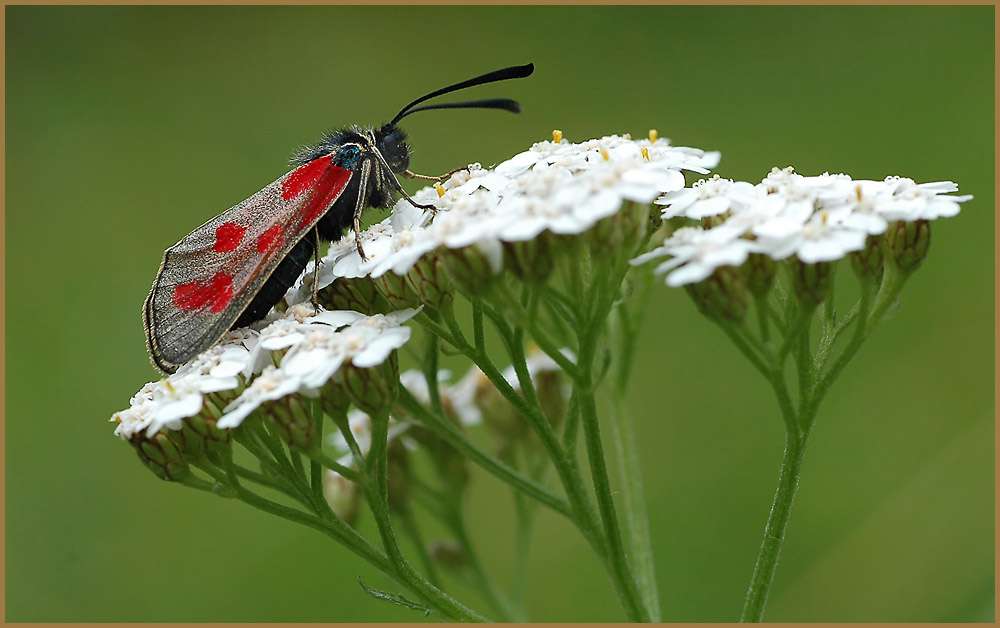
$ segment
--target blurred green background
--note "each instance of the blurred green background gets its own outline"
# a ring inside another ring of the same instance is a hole
[[[355,579],[388,586],[373,570],[324,538],[246,507],[154,479],[105,421],[155,374],[146,357],[139,311],[164,250],[194,227],[281,175],[292,150],[340,123],[383,123],[408,101],[433,89],[502,66],[534,61],[537,73],[527,80],[481,88],[469,97],[508,96],[522,101],[523,115],[479,111],[431,112],[406,119],[418,172],[435,173],[472,161],[494,164],[561,129],[571,141],[654,128],[675,143],[722,150],[721,175],[756,182],[773,166],[793,165],[802,173],[845,172],[862,179],[901,174],[920,181],[953,180],[975,197],[957,218],[936,222],[930,257],[903,292],[902,307],[870,339],[827,399],[816,426],[766,618],[775,621],[985,621],[994,614],[994,8],[733,7],[233,7],[7,7],[6,15],[6,620],[14,621],[409,621],[421,616],[366,598]],[[633,385],[664,620],[737,620],[771,500],[782,447],[781,423],[770,391],[716,328],[700,317],[683,291],[661,288],[653,300]],[[603,572],[569,523],[546,512],[540,517],[531,564],[529,607],[535,620],[616,621],[623,618]],[[509,493],[480,473],[469,513],[487,561],[506,579],[512,538]]]

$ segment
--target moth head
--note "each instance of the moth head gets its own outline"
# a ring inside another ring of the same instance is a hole
[[[407,170],[409,163],[410,149],[405,140],[407,136],[402,129],[392,124],[387,124],[374,131],[375,148],[379,151],[393,172],[399,174]]]

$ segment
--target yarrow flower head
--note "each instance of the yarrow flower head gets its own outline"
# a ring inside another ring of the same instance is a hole
[[[300,394],[316,398],[343,368],[370,369],[386,362],[392,353],[409,341],[410,329],[401,325],[417,312],[411,310],[382,315],[366,316],[355,312],[313,311],[311,306],[299,305],[272,319],[259,331],[244,329],[231,333],[229,337],[165,379],[148,384],[132,398],[129,409],[116,413],[111,420],[118,423],[115,433],[125,440],[147,437],[166,430],[178,431],[185,427],[185,420],[200,415],[211,420],[219,430],[236,428],[255,410],[265,404]]]
[[[701,282],[722,266],[740,266],[752,254],[760,254],[778,261],[793,256],[803,263],[811,264],[834,261],[866,247],[870,236],[882,235],[893,221],[913,222],[957,215],[960,203],[969,200],[971,196],[944,196],[958,190],[953,182],[917,184],[910,179],[892,176],[881,181],[855,180],[844,174],[806,177],[789,168],[774,168],[758,185],[724,179],[718,176],[697,182],[692,187],[664,194],[656,202],[664,207],[663,218],[688,218],[708,225],[679,228],[659,247],[633,260],[637,264],[656,259],[669,258],[656,268],[658,273],[668,273],[667,285],[678,286]]]
[[[705,174],[719,162],[719,153],[684,147],[676,147],[651,133],[652,139],[634,140],[629,136],[610,136],[578,143],[561,139],[540,142],[489,170],[475,163],[436,186],[424,188],[412,196],[417,203],[432,203],[440,210],[431,215],[401,199],[390,217],[363,232],[361,237],[368,260],[361,260],[351,234],[332,246],[320,266],[319,289],[338,279],[377,278],[389,272],[403,276],[435,251],[459,251],[466,256],[462,264],[497,275],[504,267],[506,247],[535,239],[546,233],[564,236],[583,234],[604,219],[614,216],[626,202],[647,204],[663,193],[684,188],[684,170]],[[286,298],[291,304],[307,300],[312,279],[308,269],[301,284],[291,289]]]
[[[163,430],[180,430],[184,419],[196,416],[203,411],[205,397],[212,393],[219,395],[228,392],[232,398],[241,385],[238,375],[247,365],[250,354],[249,348],[256,343],[256,332],[249,330],[240,330],[230,334],[220,343],[209,349],[168,377],[157,382],[149,382],[130,400],[130,408],[113,414],[111,420],[117,423],[115,434],[126,440],[136,437],[150,436]]]

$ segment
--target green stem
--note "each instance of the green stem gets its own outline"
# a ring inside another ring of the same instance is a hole
[[[716,324],[721,328],[740,351],[757,370],[766,377],[770,377],[770,370],[765,360],[761,358],[757,350],[749,339],[741,331],[738,325],[724,320],[715,320]]]
[[[800,472],[808,436],[808,431],[798,435],[788,431],[775,495],[765,528],[763,542],[756,561],[741,619],[742,622],[762,622],[764,610],[777,565],[780,552],[784,539],[793,500],[798,487]]]
[[[309,484],[312,491],[312,498],[314,503],[328,506],[324,492],[324,483],[325,473],[322,464],[312,458],[310,461],[310,477]],[[321,450],[321,444],[324,440],[324,413],[318,399],[312,399],[308,401],[311,415],[313,421],[316,426],[316,437],[313,449],[317,450]]]
[[[566,296],[546,283],[538,286],[538,289],[543,297],[547,305],[563,325],[567,325],[576,326],[576,316],[572,308],[572,304]]]
[[[433,560],[427,551],[427,547],[422,535],[411,510],[407,509],[399,514],[402,522],[404,531],[410,536],[417,551],[420,561],[423,565],[424,569],[428,575],[428,579],[431,584],[440,588],[440,578],[437,573],[437,569]]]
[[[616,376],[611,387],[611,435],[615,445],[620,474],[622,478],[623,515],[629,542],[629,551],[635,564],[640,593],[653,621],[659,622],[661,617],[649,525],[640,466],[634,420],[628,400],[630,378],[639,329],[646,313],[653,275],[648,271],[631,284],[636,290],[634,297],[637,302],[634,311],[621,303],[611,320],[614,337],[612,344],[616,349]]]
[[[815,381],[814,364],[811,351],[811,325],[806,325],[801,331],[796,354],[796,371],[798,378],[798,384],[800,400],[800,408],[804,405],[805,401],[811,396],[813,386]],[[811,315],[809,318],[811,324]]]
[[[580,415],[578,395],[574,387],[574,389],[571,394],[568,407],[566,414],[566,421],[563,430],[562,440],[564,451],[570,456],[576,458],[577,444],[577,438],[579,431],[580,419]]]
[[[524,328],[531,334],[532,338],[541,350],[556,362],[560,369],[573,379],[578,379],[579,375],[577,365],[564,355],[560,348],[551,342],[549,334],[543,331],[538,327],[537,316],[532,315],[524,306],[508,295],[506,299],[506,308],[514,312],[519,328]],[[500,313],[491,307],[486,306],[486,313],[494,324],[507,327],[507,323]]]
[[[262,467],[267,470],[264,477],[273,477],[282,487],[281,491],[308,508],[312,508],[312,496],[310,490],[304,490],[302,484],[299,483],[279,441],[271,436],[264,428],[258,414],[257,420],[245,421],[240,429],[235,430],[235,439],[252,453],[259,460]]]
[[[635,574],[643,600],[653,622],[661,621],[658,595],[649,526],[640,467],[637,453],[638,449],[632,416],[623,397],[615,394],[612,401],[612,437],[615,442],[623,484],[623,513],[630,543],[630,548],[636,567]]]
[[[405,388],[400,387],[399,402],[411,415],[419,421],[433,428],[435,432],[457,450],[488,472],[517,490],[567,517],[571,517],[571,508],[566,499],[553,493],[541,485],[487,453],[472,441],[457,427],[449,421],[431,412],[421,404]]]
[[[539,406],[530,404],[514,390],[485,353],[477,351],[465,339],[451,309],[442,308],[442,314],[449,329],[454,345],[474,362],[506,400],[512,404],[527,421],[535,432],[553,463],[569,499],[574,521],[586,539],[598,552],[602,559],[606,556],[605,545],[597,515],[587,497],[582,478],[577,467],[575,457],[566,453]],[[508,332],[501,320],[496,327],[502,334]],[[503,340],[510,347],[514,341],[508,337]]]
[[[889,307],[902,284],[898,284],[892,296],[888,298],[883,292],[878,295],[873,304],[868,286],[863,283],[854,332],[848,344],[828,369],[818,372],[818,382],[816,386],[817,395],[822,398],[855,354]],[[896,282],[896,277],[887,269],[883,283],[883,287]]]
[[[296,496],[294,491],[284,482],[267,475],[239,466],[235,466],[235,472],[238,478],[252,482],[273,490],[280,492],[294,499]]]
[[[439,356],[438,337],[431,333],[426,334],[427,346],[423,365],[424,369],[423,371],[427,386],[432,408],[435,413],[440,415],[443,414],[443,406],[441,397],[438,376],[438,360]]]
[[[607,470],[594,399],[592,393],[584,390],[580,400],[581,414],[587,453],[597,502],[607,542],[612,579],[629,622],[646,622],[653,621],[650,612],[645,606],[639,592],[636,578],[630,567],[614,503],[610,481]]]
[[[519,615],[524,616],[526,586],[527,582],[529,550],[530,546],[533,517],[535,510],[534,505],[526,500],[523,494],[514,491],[516,521],[515,544],[513,558],[513,579],[511,589],[511,593],[514,605],[519,609]]]
[[[652,620],[651,606],[641,593],[637,577],[630,566],[615,506],[603,448],[594,395],[596,384],[594,373],[598,344],[626,274],[630,268],[626,260],[609,268],[596,263],[587,293],[589,297],[578,312],[583,323],[578,331],[578,378],[574,385],[574,392],[579,407],[590,471],[602,523],[607,542],[607,553],[611,578],[628,620],[648,622]]]
[[[375,459],[375,480],[368,474],[361,475],[362,487],[394,574],[430,605],[450,619],[463,622],[482,622],[490,620],[465,606],[433,585],[414,569],[404,555],[397,541],[390,517],[388,503],[388,456],[387,437],[388,415],[380,417],[372,417],[372,446],[368,456]]]
[[[763,346],[768,347],[770,343],[770,331],[769,318],[770,310],[769,302],[766,296],[755,297],[756,312],[757,312],[760,337]]]
[[[238,485],[235,489],[235,496],[242,501],[261,510],[314,529],[333,539],[386,574],[391,575],[393,571],[388,557],[336,516],[320,517],[302,512],[263,498]]]
[[[903,283],[889,272],[873,305],[871,285],[862,279],[860,301],[847,317],[855,326],[851,340],[834,362],[824,370],[832,346],[845,330],[844,322],[834,321],[834,311],[828,306],[824,313],[823,335],[815,355],[810,353],[807,322],[811,317],[812,310],[800,312],[797,320],[788,325],[789,333],[780,352],[771,356],[771,370],[769,378],[777,396],[786,426],[786,440],[777,486],[741,618],[745,622],[762,622],[766,602],[773,580],[798,484],[806,446],[817,416],[819,405],[839,375],[896,296]],[[800,397],[798,412],[793,408],[783,376],[783,364],[789,346],[797,340],[799,344],[798,362]]]
[[[339,463],[331,458],[317,448],[307,453],[313,463],[331,470],[354,482],[358,482],[358,472]]]

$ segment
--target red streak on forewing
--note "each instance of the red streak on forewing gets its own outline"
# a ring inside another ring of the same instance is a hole
[[[231,276],[222,272],[218,272],[208,281],[197,280],[187,283],[178,285],[174,290],[172,297],[173,303],[179,308],[186,311],[191,311],[205,308],[207,306],[212,313],[222,312],[229,304],[233,297],[233,280]]]
[[[318,181],[313,190],[313,194],[308,203],[301,211],[298,228],[301,230],[316,221],[331,203],[336,199],[350,179],[352,172],[331,164],[322,178]]]
[[[332,155],[328,155],[316,159],[301,166],[292,172],[285,180],[282,184],[282,189],[281,193],[284,200],[290,200],[298,196],[313,186],[322,176],[332,161]]]
[[[281,232],[281,225],[276,225],[269,228],[258,237],[256,244],[257,251],[262,254],[267,252],[275,240]]]
[[[221,253],[234,251],[243,239],[247,228],[231,222],[226,222],[216,228],[216,239],[213,248],[215,252]]]

